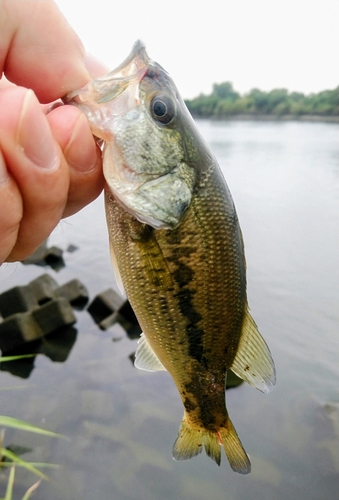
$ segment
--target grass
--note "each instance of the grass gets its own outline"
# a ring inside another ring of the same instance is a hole
[[[6,490],[5,497],[1,498],[0,500],[12,500],[13,496],[13,490],[15,475],[15,468],[16,467],[12,466],[10,471],[9,478]],[[32,493],[37,489],[40,484],[41,480],[40,480],[35,483],[27,490],[22,499],[23,500],[28,500],[31,496]]]
[[[15,471],[17,466],[23,467],[27,470],[40,477],[40,479],[27,490],[22,499],[23,500],[28,500],[32,494],[38,487],[42,479],[48,479],[48,477],[36,467],[56,467],[58,465],[41,463],[38,464],[26,461],[21,458],[15,453],[8,448],[3,446],[4,442],[5,432],[3,429],[0,433],[0,469],[11,465],[5,496],[0,500],[12,500],[13,496],[14,483],[15,479]],[[26,422],[7,416],[0,415],[0,427],[7,427],[51,437],[65,437],[58,434],[35,426]],[[26,355],[24,356],[14,356],[0,357],[0,362],[4,362],[16,360],[26,357],[30,357],[30,355]]]

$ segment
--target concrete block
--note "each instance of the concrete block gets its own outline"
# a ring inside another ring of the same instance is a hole
[[[103,330],[107,330],[108,328],[117,322],[118,322],[121,317],[120,316],[116,311],[98,323],[99,328]]]
[[[76,246],[77,245],[71,244],[67,247],[66,251],[70,253],[72,253],[78,250],[80,248]]]
[[[55,270],[59,270],[65,266],[63,258],[63,250],[56,246],[54,246],[47,248],[47,240],[32,254],[21,262],[26,265],[33,264],[41,266],[49,265],[51,267]]]
[[[129,302],[112,289],[107,289],[107,290],[97,295],[89,305],[88,310],[95,322],[99,324],[100,328],[106,329],[117,321],[126,320],[129,325],[137,325],[138,322],[134,312]]]
[[[71,306],[65,298],[58,298],[48,302],[40,307],[32,311],[32,315],[44,333],[46,335],[53,332],[59,328],[72,325],[76,322],[76,318],[73,311]]]
[[[106,318],[116,312],[120,309],[124,303],[125,299],[119,294],[110,288],[97,295],[90,304],[87,309],[93,318],[96,323],[99,323]]]
[[[58,297],[62,297],[66,299],[72,306],[79,308],[83,308],[88,301],[89,297],[88,292],[85,286],[77,279],[74,279],[61,286],[56,290],[56,294]]]
[[[0,295],[0,312],[3,318],[6,318],[14,314],[22,312],[26,312],[37,306],[38,304],[33,292],[29,286],[17,286],[10,289]]]
[[[56,246],[51,246],[53,247],[48,248],[45,256],[45,261],[48,263],[56,261],[58,261],[63,258],[63,250]]]
[[[127,299],[119,309],[119,314],[125,318],[129,323],[134,324],[138,324],[138,321],[133,309],[128,300]]]
[[[65,267],[65,263],[63,257],[63,250],[56,246],[51,246],[53,247],[48,248],[47,252],[45,256],[45,263],[52,267],[52,269],[56,270],[57,271]]]
[[[44,333],[39,324],[35,320],[31,312],[24,312],[22,313],[18,313],[6,318],[0,325],[0,348],[2,352],[9,352],[21,346],[22,344],[42,338]]]
[[[38,248],[35,252],[22,261],[23,264],[28,265],[30,264],[43,265],[45,264],[45,257],[47,253],[47,240],[48,242],[47,238]]]
[[[131,340],[138,339],[139,339],[140,335],[142,331],[140,326],[139,323],[134,324],[127,322],[125,324],[122,322],[119,323],[125,328],[125,329],[128,336]]]
[[[28,286],[29,286],[33,293],[39,305],[41,305],[55,298],[55,294],[57,287],[58,289],[58,284],[56,280],[47,273],[40,276],[34,280],[30,282]]]
[[[39,348],[39,352],[50,358],[54,362],[62,362],[66,361],[75,343],[77,336],[77,330],[72,326],[68,326],[60,330],[45,337]]]
[[[24,379],[28,379],[32,372],[34,368],[35,356],[30,357],[8,362],[4,362],[0,363],[0,371],[8,372],[17,377],[23,378]],[[16,348],[15,354],[26,354],[20,352]],[[35,352],[35,349],[32,349],[31,353]],[[29,344],[30,347],[33,344]]]

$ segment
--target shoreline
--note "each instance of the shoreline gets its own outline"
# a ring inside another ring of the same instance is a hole
[[[267,121],[282,122],[289,121],[312,122],[339,123],[339,116],[321,115],[300,115],[298,116],[290,114],[291,115],[269,115],[235,114],[222,117],[208,116],[204,117],[195,115],[192,115],[194,119],[206,119],[214,121],[228,121],[232,120],[241,121]]]

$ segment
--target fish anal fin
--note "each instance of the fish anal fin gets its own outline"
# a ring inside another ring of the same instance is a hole
[[[201,453],[203,445],[205,448],[206,454],[219,465],[221,461],[221,449],[220,445],[222,445],[230,464],[231,468],[238,473],[246,474],[250,472],[251,466],[249,459],[240,441],[231,421],[228,419],[225,427],[220,428],[219,432],[212,432],[206,429],[194,427],[188,421],[185,414],[180,427],[178,436],[173,447],[173,458],[176,460],[182,460],[189,459]]]
[[[167,370],[160,361],[151,347],[147,341],[146,336],[142,333],[138,342],[138,346],[136,351],[135,360],[134,364],[138,369],[148,371],[156,371]]]
[[[264,339],[260,334],[254,321],[248,310],[247,310],[244,318],[242,332],[236,355],[230,367],[235,374],[247,382],[255,388],[265,393],[271,392],[276,382],[275,366],[269,349]]]

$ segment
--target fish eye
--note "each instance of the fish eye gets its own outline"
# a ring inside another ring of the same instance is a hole
[[[173,119],[175,112],[175,108],[173,102],[169,97],[162,95],[156,95],[152,100],[150,104],[150,108],[153,118],[163,124],[168,124]]]

